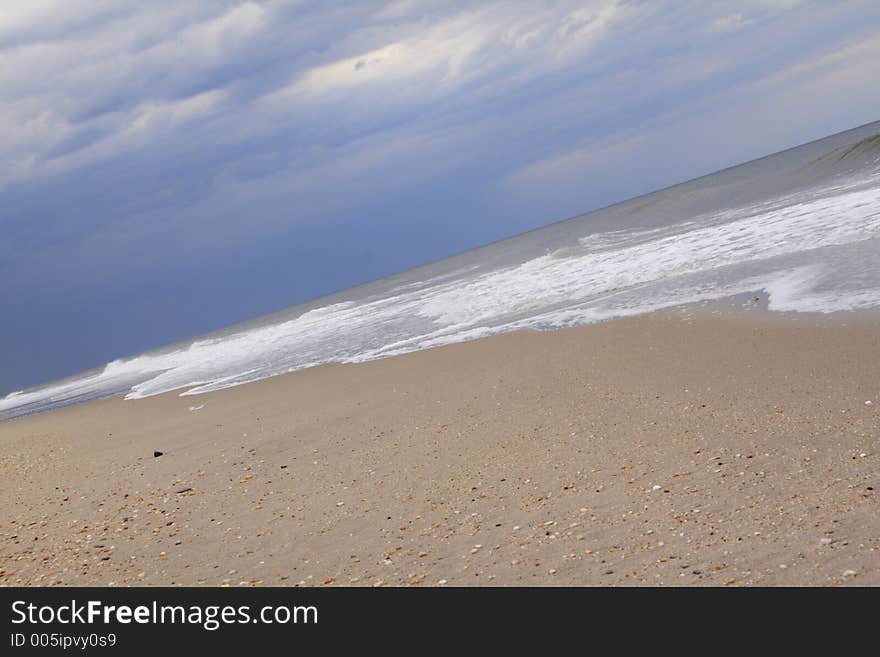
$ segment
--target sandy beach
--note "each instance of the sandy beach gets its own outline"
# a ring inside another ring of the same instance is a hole
[[[880,318],[849,315],[775,315],[763,312],[703,311],[666,312],[559,331],[513,333],[361,364],[322,366],[214,393],[182,397],[174,393],[136,401],[102,400],[0,424],[0,583],[7,585],[359,585],[552,585],[879,585],[880,576]]]

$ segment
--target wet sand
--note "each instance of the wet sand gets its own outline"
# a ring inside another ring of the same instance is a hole
[[[368,363],[324,366],[206,395],[183,397],[170,394],[138,401],[104,400],[0,424],[0,584],[11,585],[879,585],[880,570],[880,318],[839,315],[782,317],[761,312],[721,313],[677,311],[546,333],[514,333]]]

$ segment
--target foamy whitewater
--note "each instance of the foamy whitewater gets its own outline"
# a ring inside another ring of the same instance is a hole
[[[131,358],[113,361],[103,368],[36,389],[11,394],[0,401],[0,417],[15,417],[95,398],[124,394],[129,400],[177,390],[183,395],[196,395],[324,363],[365,361],[518,329],[553,329],[756,292],[765,292],[771,311],[808,312],[867,311],[880,309],[880,125],[876,123],[557,224],[216,333]]]

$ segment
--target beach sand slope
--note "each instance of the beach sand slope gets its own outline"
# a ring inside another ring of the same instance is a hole
[[[362,364],[324,366],[206,395],[182,397],[172,394],[135,401],[103,400],[0,424],[0,583],[8,585],[855,585],[880,585],[880,318],[839,315],[782,317],[760,312],[722,313],[676,311],[545,333],[514,333]]]

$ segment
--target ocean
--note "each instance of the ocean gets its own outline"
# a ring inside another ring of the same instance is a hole
[[[583,215],[345,291],[133,357],[116,360],[103,367],[0,399],[0,418],[9,419],[93,399],[121,395],[132,400],[172,391],[196,395],[330,362],[350,363],[376,359],[514,330],[547,330],[750,294],[763,294],[770,312],[874,312],[880,309],[880,126],[877,122]]]

